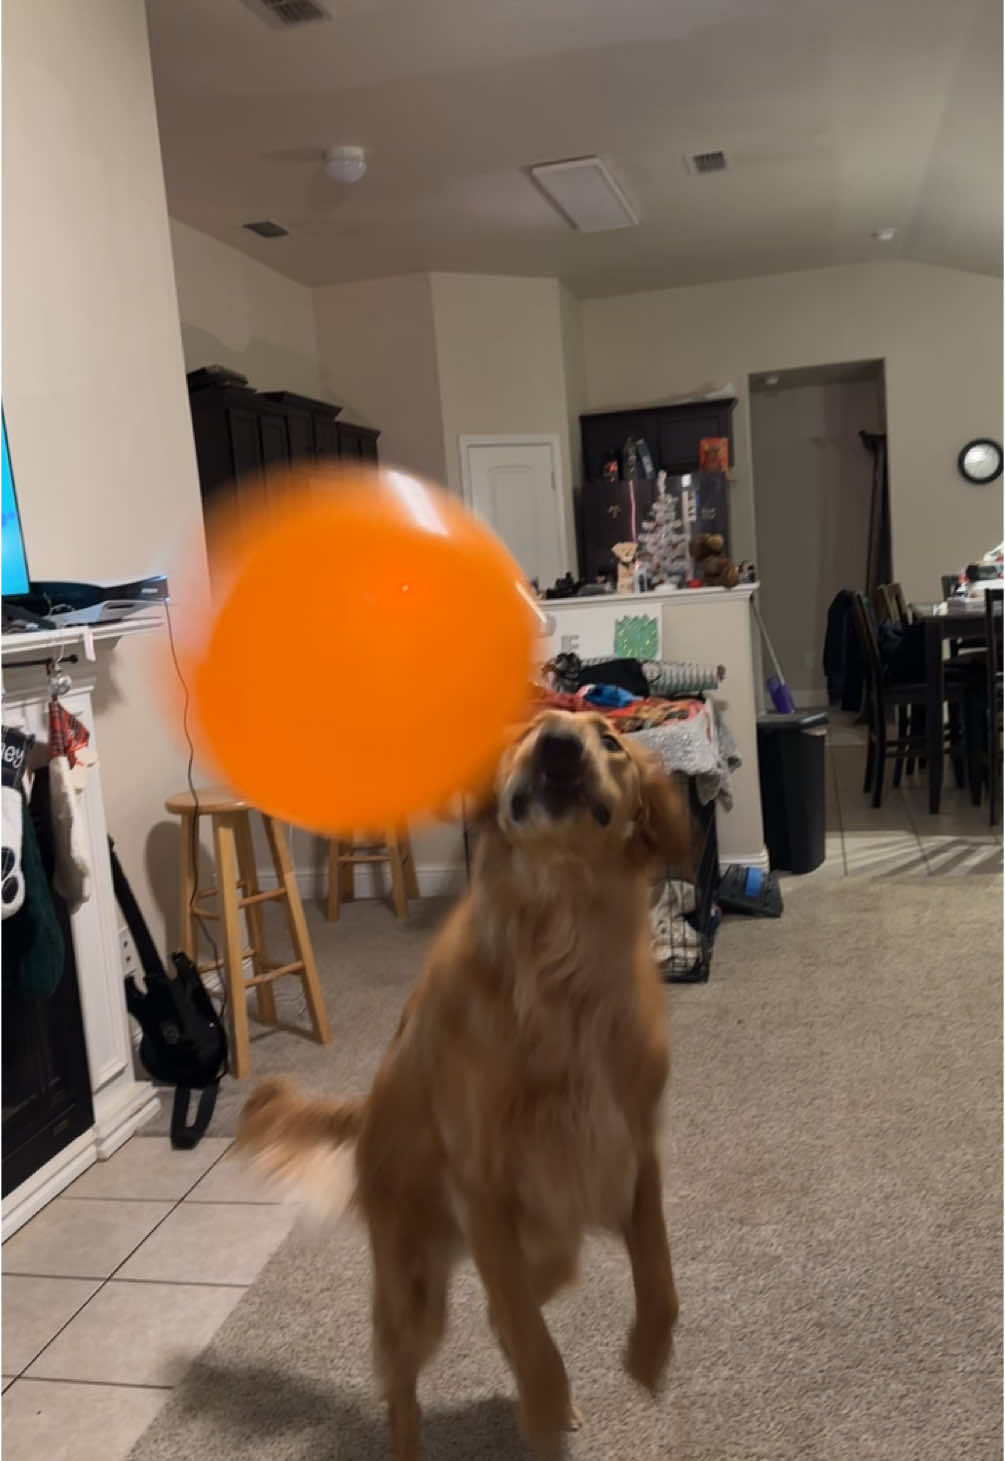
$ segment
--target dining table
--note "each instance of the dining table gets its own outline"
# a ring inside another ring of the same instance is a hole
[[[987,643],[984,610],[951,610],[943,604],[924,609],[915,608],[914,621],[923,625],[925,670],[925,723],[929,812],[936,815],[940,810],[944,763],[943,733],[944,729],[943,713],[945,694],[945,647],[948,642],[958,641],[970,648],[979,648]]]

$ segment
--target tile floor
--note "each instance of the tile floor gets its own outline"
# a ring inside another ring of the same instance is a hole
[[[2,1257],[3,1448],[8,1461],[121,1461],[148,1425],[174,1385],[240,1299],[296,1220],[297,1208],[270,1200],[229,1153],[230,1139],[206,1137],[193,1152],[173,1152],[167,1137],[134,1137],[108,1161],[95,1165],[3,1245]]]
[[[827,750],[827,856],[823,866],[807,878],[785,878],[787,887],[795,887],[829,876],[868,876],[883,878],[914,875],[935,877],[1001,873],[1002,867],[1002,827],[989,825],[986,800],[978,807],[972,806],[967,788],[958,788],[947,765],[940,812],[933,816],[928,810],[927,783],[923,775],[905,776],[901,788],[892,788],[892,763],[888,766],[882,806],[873,810],[870,797],[861,791],[865,762],[865,732],[851,716],[832,711]]]
[[[173,1152],[166,1137],[134,1138],[110,1160],[93,1167],[3,1246],[3,1440],[7,1461],[120,1461],[146,1428],[192,1358],[204,1347],[297,1219],[294,1206],[272,1202],[229,1154],[230,1140],[207,1137],[192,1153]],[[972,808],[967,792],[948,784],[939,816],[929,816],[923,778],[886,791],[883,807],[874,811],[860,788],[865,761],[861,729],[850,718],[832,717],[827,756],[827,858],[813,875],[784,878],[788,898],[826,878],[980,875],[1002,870],[1001,829],[988,827],[986,807]]]

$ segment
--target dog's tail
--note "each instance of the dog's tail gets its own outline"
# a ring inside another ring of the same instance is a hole
[[[236,1145],[269,1180],[309,1203],[321,1216],[338,1216],[353,1204],[356,1184],[354,1150],[364,1111],[364,1101],[311,1096],[289,1081],[275,1076],[258,1084],[241,1111]]]

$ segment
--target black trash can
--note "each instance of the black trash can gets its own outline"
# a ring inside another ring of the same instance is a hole
[[[771,867],[798,873],[809,873],[823,862],[825,855],[826,750],[827,711],[821,710],[786,714],[766,713],[757,717],[760,786],[764,832]]]

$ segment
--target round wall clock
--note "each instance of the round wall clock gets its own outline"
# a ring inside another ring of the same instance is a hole
[[[961,450],[958,457],[958,470],[967,481],[977,484],[985,484],[995,480],[1003,471],[1003,452],[1001,444],[991,438],[977,438],[967,443]]]

